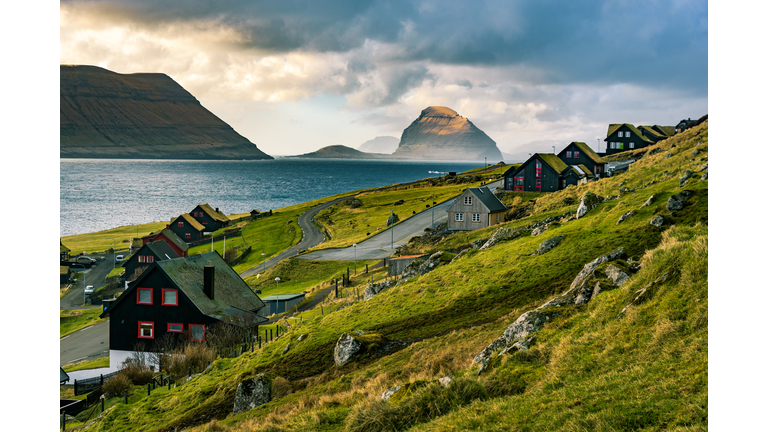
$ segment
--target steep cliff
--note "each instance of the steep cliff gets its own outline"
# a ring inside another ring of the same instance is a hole
[[[60,70],[60,158],[168,159],[273,159],[201,105],[193,96],[167,75],[158,73],[119,74],[94,66],[73,66],[61,65]]]
[[[423,110],[418,118],[403,132],[399,146],[395,152],[394,156],[411,159],[483,161],[486,157],[490,163],[502,160],[502,155],[495,142],[466,118],[461,116],[449,107],[432,106]]]

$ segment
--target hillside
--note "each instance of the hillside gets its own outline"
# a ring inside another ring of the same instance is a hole
[[[189,93],[167,75],[158,73],[119,74],[94,66],[78,66],[60,65],[60,158],[170,159],[273,159],[205,108]]]
[[[400,158],[415,159],[483,161],[486,157],[488,162],[495,163],[502,160],[502,155],[495,142],[466,118],[461,116],[449,107],[432,106],[422,110],[421,115],[404,130],[398,148],[393,155]]]
[[[401,254],[429,254],[410,278],[384,289],[367,301],[352,295],[325,303],[325,310],[304,314],[305,321],[291,320],[276,341],[237,357],[216,360],[209,369],[188,381],[180,378],[178,387],[146,395],[146,387],[135,387],[136,399],[127,405],[118,401],[86,431],[173,430],[210,431],[345,431],[670,430],[703,430],[708,420],[708,130],[708,122],[654,145],[622,174],[553,193],[506,193],[501,197],[512,220],[485,230],[415,238]],[[269,382],[270,402],[232,415],[237,386],[261,375]],[[334,350],[338,341],[351,339],[363,347],[339,367]],[[353,280],[362,292],[369,274]]]
[[[368,153],[342,145],[333,145],[324,147],[314,152],[304,154],[295,156],[289,156],[287,157],[302,158],[324,158],[347,159],[379,159],[392,158],[388,155],[375,153]]]

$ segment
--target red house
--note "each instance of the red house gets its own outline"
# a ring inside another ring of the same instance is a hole
[[[184,257],[188,256],[188,250],[189,246],[173,232],[169,228],[167,224],[166,228],[158,232],[154,232],[142,237],[142,242],[145,246],[148,243],[155,241],[165,241],[174,251],[179,257]]]

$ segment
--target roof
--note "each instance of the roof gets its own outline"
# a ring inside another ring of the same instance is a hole
[[[260,212],[256,209],[252,209],[250,213],[258,213]]]
[[[653,141],[646,136],[648,134],[644,134],[643,131],[647,131],[647,129],[642,129],[642,131],[631,124],[625,123],[620,124],[609,124],[606,140],[615,132],[622,126],[625,126],[633,132],[635,136],[646,142],[653,143]],[[667,131],[669,127],[657,126],[663,131]],[[668,137],[672,135],[667,134]]]
[[[179,258],[179,255],[171,248],[167,242],[163,240],[153,241],[149,243],[143,245],[123,266],[132,260],[138,259],[137,257],[139,256],[141,251],[145,249],[151,251],[154,255],[158,257],[158,261],[167,260],[172,259]]]
[[[70,268],[67,266],[60,266],[60,275],[68,275],[70,271]]]
[[[192,216],[187,213],[185,213],[171,221],[172,224],[178,220],[180,218],[181,218],[188,223],[194,228],[199,231],[205,231],[206,229],[203,225],[196,221]]]
[[[506,206],[489,190],[487,186],[481,186],[483,187],[468,188],[467,190],[471,192],[475,196],[487,207],[490,212],[493,212],[502,210],[506,210]]]
[[[570,170],[574,171],[580,177],[588,176],[592,176],[593,174],[585,165],[581,164],[577,165],[575,165],[569,166]]]
[[[60,384],[63,384],[69,381],[70,379],[70,378],[66,372],[64,371],[62,367],[60,367]]]
[[[587,175],[593,175],[593,174],[586,165],[582,164],[577,165],[577,167]]]
[[[190,246],[179,237],[174,232],[167,228],[166,228],[156,233],[151,233],[141,238],[151,237],[155,238],[161,234],[167,238],[183,251],[187,250]]]
[[[156,262],[149,270],[142,273],[139,277],[102,316],[119,305],[123,299],[131,297],[128,292],[142,285],[142,281],[150,274],[157,270],[164,273],[167,277],[198,309],[203,314],[216,319],[221,319],[226,316],[233,316],[265,307],[264,303],[235,271],[228,265],[216,251],[202,254]],[[214,299],[210,299],[203,291],[203,277],[204,267],[210,263],[214,268]]]
[[[572,142],[572,144],[579,148],[582,153],[591,159],[596,163],[606,163],[606,161],[595,152],[584,142]],[[560,154],[563,152],[561,150]]]
[[[60,253],[70,252],[70,249],[63,245],[63,244],[60,240]]]
[[[207,204],[202,204],[198,206],[207,214],[213,219],[218,221],[227,222],[231,220],[220,211],[218,212],[212,208],[209,204],[205,203]]]
[[[291,300],[300,297],[304,297],[305,293],[303,291],[302,293],[294,294],[272,295],[263,298],[262,300],[265,301],[282,301]]]
[[[560,159],[557,155],[549,153],[535,153],[530,159],[538,158],[548,165],[555,171],[559,174],[563,173],[570,167],[566,164]]]

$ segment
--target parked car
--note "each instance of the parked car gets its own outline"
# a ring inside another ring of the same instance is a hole
[[[96,260],[91,258],[87,256],[78,256],[76,260],[77,262],[95,264],[96,262]]]
[[[94,287],[90,285],[89,285],[85,288],[84,292],[86,295],[90,295],[93,294],[94,290]]]
[[[121,262],[124,258],[124,256],[122,255],[118,255],[115,257],[115,261],[118,263]]]

